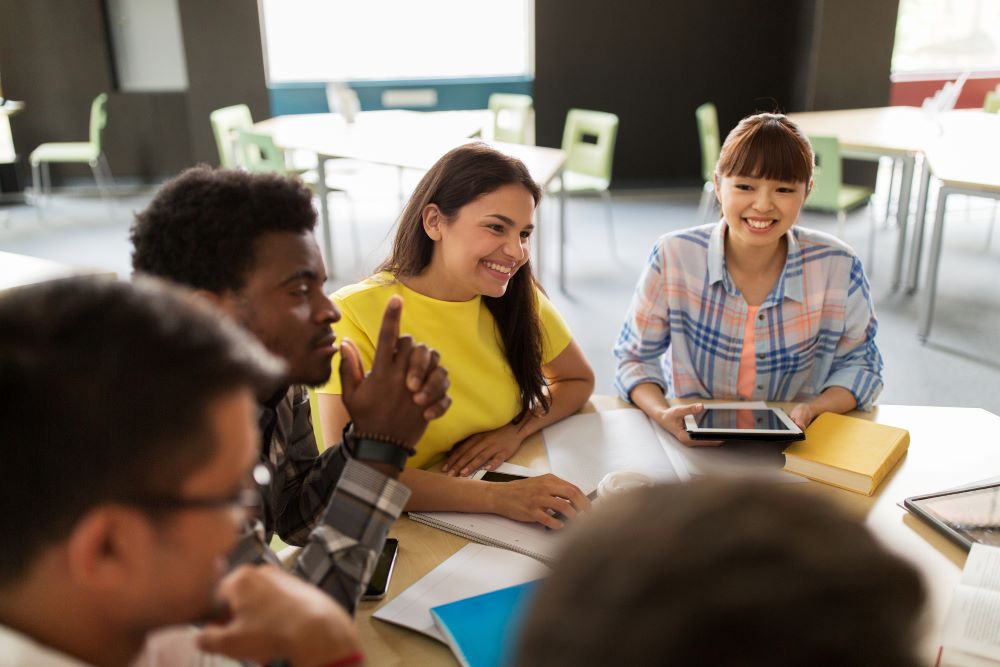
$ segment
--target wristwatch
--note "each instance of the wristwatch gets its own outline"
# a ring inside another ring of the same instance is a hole
[[[389,464],[401,471],[405,468],[407,458],[415,453],[415,449],[388,437],[377,434],[358,432],[354,429],[352,422],[348,422],[343,431],[343,442],[352,458],[365,462]]]

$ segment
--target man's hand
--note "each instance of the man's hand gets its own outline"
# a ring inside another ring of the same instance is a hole
[[[578,487],[551,474],[544,475],[502,483],[488,483],[487,489],[493,494],[494,513],[519,521],[539,523],[551,529],[563,528],[564,522],[555,517],[554,512],[567,519],[572,519],[578,512],[590,509],[591,503]]]
[[[796,404],[789,415],[792,420],[804,431],[815,418],[818,414],[810,403],[805,402]]]
[[[354,623],[346,611],[319,589],[271,565],[257,566],[244,565],[223,578],[217,593],[229,609],[232,618],[223,625],[206,627],[198,636],[198,645],[204,651],[223,654],[239,660],[250,660],[261,664],[275,660],[285,660],[298,667],[313,667],[329,664],[360,653],[360,644]]]
[[[512,423],[494,430],[471,435],[453,448],[442,467],[442,471],[452,476],[466,476],[481,467],[491,471],[512,456],[522,444],[523,438],[518,432],[518,427]]]
[[[410,336],[399,337],[402,299],[394,296],[387,305],[380,332],[371,371],[365,376],[358,351],[350,341],[346,340],[341,345],[342,358],[340,368],[344,404],[358,432],[380,435],[413,448],[422,435],[429,420],[441,416],[449,407],[451,400],[447,393],[450,382],[446,370],[438,365],[439,354],[423,345],[415,344]]]
[[[700,403],[664,408],[655,415],[656,422],[682,444],[689,446],[714,446],[722,444],[722,440],[693,440],[686,431],[684,420],[685,416],[698,414],[704,410],[704,406]]]

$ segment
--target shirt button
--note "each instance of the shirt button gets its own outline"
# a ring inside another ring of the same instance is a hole
[[[758,320],[763,321],[765,318],[764,314],[759,314],[758,316]]]
[[[763,385],[757,385],[757,389],[759,390],[763,390]]]
[[[764,353],[759,353],[757,356],[759,357],[757,358],[762,360],[765,358],[765,354]]]

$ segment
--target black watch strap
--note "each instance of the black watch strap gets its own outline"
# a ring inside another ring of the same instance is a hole
[[[389,464],[401,471],[405,468],[407,459],[413,452],[399,444],[367,437],[363,434],[355,433],[352,424],[348,423],[343,432],[343,441],[348,451],[354,459],[364,462]]]

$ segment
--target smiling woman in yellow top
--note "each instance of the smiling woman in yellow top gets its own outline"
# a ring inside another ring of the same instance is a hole
[[[374,276],[333,294],[343,317],[334,327],[339,339],[351,339],[358,347],[366,369],[370,367],[385,305],[396,294],[404,298],[401,331],[437,349],[451,380],[452,405],[444,416],[431,422],[401,480],[413,490],[408,510],[490,512],[560,528],[553,511],[570,517],[589,504],[578,488],[551,475],[498,485],[464,478],[479,467],[494,468],[513,454],[527,436],[577,411],[590,395],[594,383],[592,371],[561,317],[537,286],[528,263],[532,216],[541,192],[521,162],[479,143],[452,149],[424,176],[402,214],[391,254]],[[341,400],[338,374],[335,367],[330,384],[320,390],[319,403],[324,433],[339,434],[350,418]],[[444,475],[421,469],[444,459]]]

